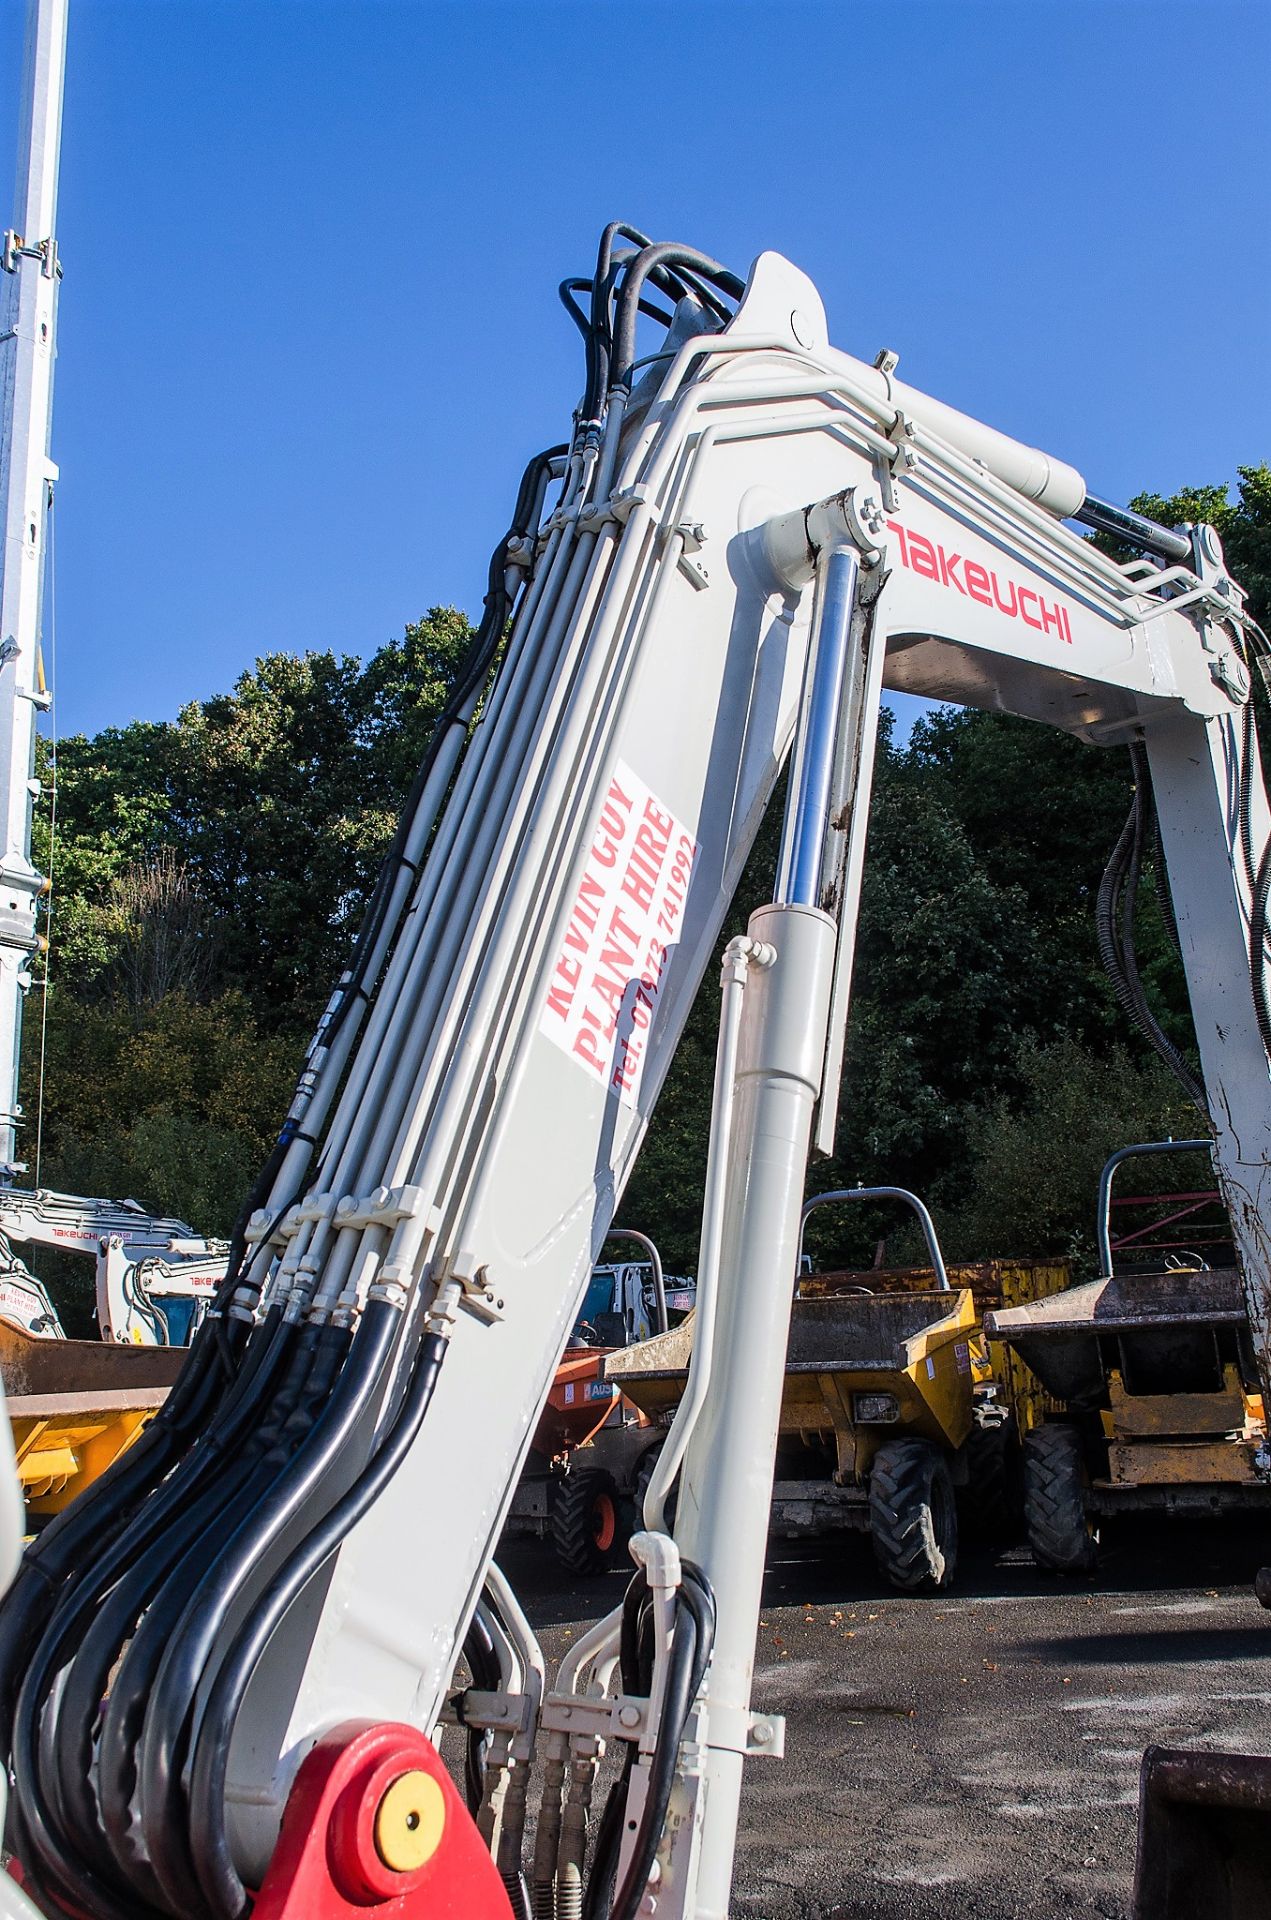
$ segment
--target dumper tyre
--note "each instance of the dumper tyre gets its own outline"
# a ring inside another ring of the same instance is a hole
[[[641,1457],[634,1484],[634,1517],[636,1530],[644,1530],[643,1514],[645,1497],[663,1447],[659,1444],[649,1448]],[[664,1518],[669,1531],[674,1529],[678,1503],[679,1480],[678,1475],[664,1504]]]
[[[588,1578],[605,1572],[623,1551],[627,1531],[623,1524],[621,1505],[614,1479],[606,1472],[595,1469],[579,1469],[567,1473],[557,1486],[551,1512],[551,1539],[555,1554],[567,1572]]]
[[[993,1425],[974,1424],[965,1444],[967,1479],[960,1503],[962,1523],[968,1535],[982,1541],[1007,1542],[1018,1538],[1023,1519],[1023,1498],[1019,1438],[1014,1416]]]
[[[1090,1482],[1080,1434],[1073,1426],[1047,1422],[1030,1432],[1023,1446],[1025,1521],[1028,1541],[1038,1565],[1060,1573],[1079,1574],[1092,1570],[1097,1560],[1097,1534],[1087,1514],[1085,1495]]]
[[[943,1591],[951,1584],[957,1563],[958,1525],[954,1489],[948,1463],[936,1446],[920,1438],[900,1438],[883,1443],[873,1459],[869,1491],[871,1532],[876,1560],[891,1584],[903,1592],[918,1593]]]

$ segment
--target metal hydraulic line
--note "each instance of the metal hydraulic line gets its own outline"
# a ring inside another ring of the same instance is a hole
[[[37,950],[36,913],[44,882],[31,863],[35,718],[50,702],[43,683],[40,641],[46,522],[57,470],[49,460],[59,265],[55,232],[68,0],[30,0],[14,226],[4,234],[0,345],[3,409],[0,421],[0,523],[4,535],[0,567],[0,1178],[11,1181],[22,1168],[16,1136],[21,1119],[18,1080],[22,1011],[32,954]]]

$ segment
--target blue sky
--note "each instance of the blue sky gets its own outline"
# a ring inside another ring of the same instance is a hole
[[[703,247],[742,270],[766,246],[786,252],[820,284],[837,344],[870,359],[883,344],[900,350],[902,377],[1076,464],[1106,497],[1234,478],[1236,465],[1271,458],[1266,115],[1271,29],[1268,0],[891,0],[891,5],[607,0],[387,4],[387,0],[72,0],[59,237],[65,265],[55,415],[59,731],[171,716],[185,700],[222,691],[262,650],[320,647],[366,653],[436,601],[475,608],[527,454],[563,436],[580,379],[579,345],[554,292],[565,273],[588,270],[601,224],[613,216]],[[13,151],[23,3],[0,0],[0,157]]]

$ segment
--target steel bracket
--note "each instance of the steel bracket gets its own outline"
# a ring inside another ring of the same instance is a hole
[[[366,1197],[348,1196],[341,1199],[335,1209],[336,1225],[343,1228],[395,1227],[403,1220],[415,1217],[424,1211],[424,1197],[421,1189],[411,1184],[393,1188],[379,1187]]]
[[[29,243],[12,229],[6,229],[3,236],[2,269],[11,274],[17,271],[19,260],[25,258],[37,259],[41,262],[43,275],[48,278],[60,277],[62,271],[55,239],[51,237],[37,243]]]
[[[919,469],[920,459],[915,443],[915,431],[909,419],[898,408],[895,420],[887,436],[895,448],[891,458],[880,463],[879,476],[884,508],[891,514],[898,510],[899,500],[895,485],[896,480]]]
[[[497,1293],[487,1266],[473,1250],[461,1248],[435,1278],[439,1284],[447,1279],[456,1282],[462,1290],[462,1305],[472,1315],[487,1324],[494,1324],[504,1318],[504,1300]]]
[[[579,530],[596,534],[612,522],[624,527],[634,511],[648,501],[647,489],[642,486],[635,486],[610,495],[606,500],[593,501],[579,509],[578,516]]]
[[[752,1713],[749,1717],[749,1724],[745,1751],[748,1757],[767,1757],[784,1760],[785,1754],[786,1721],[784,1715],[774,1714]]]

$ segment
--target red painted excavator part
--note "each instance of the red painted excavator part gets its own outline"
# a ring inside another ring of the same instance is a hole
[[[432,1743],[420,1731],[405,1725],[353,1721],[334,1729],[311,1751],[299,1771],[287,1803],[277,1848],[253,1910],[253,1920],[513,1920],[511,1907],[491,1857]],[[418,1772],[429,1774],[440,1789],[445,1814],[441,1839],[430,1859],[412,1871],[396,1871],[383,1860],[376,1841],[376,1818],[385,1794],[401,1776]]]

